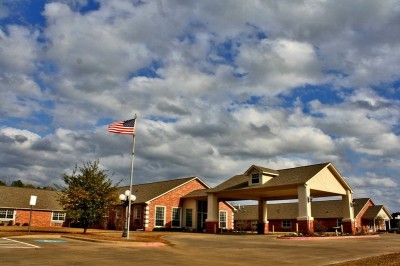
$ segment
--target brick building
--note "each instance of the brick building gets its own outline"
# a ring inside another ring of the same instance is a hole
[[[182,230],[215,233],[240,227],[256,228],[258,233],[265,234],[272,230],[279,231],[296,231],[298,226],[299,232],[313,232],[319,226],[330,228],[341,226],[345,232],[353,234],[360,230],[374,230],[385,229],[390,215],[384,206],[375,204],[369,199],[353,199],[353,191],[333,165],[329,163],[318,164],[278,170],[253,165],[242,174],[236,175],[213,188],[209,188],[199,177],[190,177],[158,182],[134,185],[131,190],[137,199],[131,204],[130,229],[147,231],[160,230]],[[29,222],[30,207],[29,202],[31,194],[37,196],[37,204],[33,207],[32,226],[62,226],[66,215],[56,199],[57,192],[44,190],[9,187],[0,187],[0,224],[25,225]],[[122,204],[112,209],[104,221],[103,228],[122,230],[124,228],[126,209]],[[229,202],[241,201],[250,200],[258,201],[258,205],[246,207],[247,211],[235,209]],[[322,201],[325,197],[339,196],[342,200],[330,201]],[[296,203],[287,203],[273,204],[279,200],[294,200]],[[116,197],[130,188],[120,187]]]
[[[363,220],[357,221],[354,216],[355,206],[353,199],[353,191],[334,166],[330,162],[277,170],[255,165],[250,166],[250,168],[242,174],[236,175],[213,188],[207,190],[207,198],[208,206],[206,226],[208,232],[212,232],[212,228],[218,223],[218,202],[223,200],[232,202],[236,201],[251,200],[258,201],[254,211],[256,215],[253,220],[253,227],[256,227],[258,233],[265,234],[273,227],[283,227],[293,231],[293,226],[296,226],[297,231],[304,233],[314,232],[316,218],[318,218],[316,226],[323,218],[326,223],[338,224],[337,219],[340,219],[340,224],[344,232],[355,235],[357,227],[369,218],[370,223],[377,220],[374,212],[391,217],[383,206],[371,206],[363,210]],[[338,196],[342,199],[328,204],[336,204],[337,207],[328,210],[340,212],[331,217],[323,208],[318,212],[318,202],[313,203],[313,199],[321,199]],[[274,214],[273,203],[282,200],[296,201],[296,204],[281,205]],[[373,203],[369,200],[366,205]]]
[[[389,222],[392,217],[383,205],[375,205],[371,199],[367,198],[360,198],[353,201],[356,232],[375,232],[379,230],[387,230],[391,228]],[[342,223],[343,215],[341,200],[330,200],[328,201],[313,201],[311,204],[311,213],[314,219],[314,227],[315,231],[321,230],[326,231],[330,231],[339,230]],[[296,232],[298,202],[284,203],[268,204],[267,207],[269,226],[269,231],[282,232]],[[257,225],[258,219],[258,205],[245,205],[236,208],[234,219],[234,226],[235,230],[244,231],[254,230]]]
[[[136,199],[131,206],[130,229],[135,230],[153,231],[154,230],[183,230],[202,232],[205,230],[205,224],[207,216],[207,197],[206,192],[209,187],[197,177],[188,177],[179,179],[157,182],[135,185],[132,188],[132,194],[136,196]],[[233,229],[233,207],[227,202],[222,201],[219,203],[220,211],[219,215],[220,219],[218,226],[213,230],[224,229]],[[108,228],[114,228],[120,230],[124,227],[126,208],[121,205],[112,210],[108,218]],[[118,193],[123,193],[130,187],[120,187]]]
[[[32,211],[31,226],[45,227],[52,226],[62,226],[65,220],[65,213],[59,204],[56,198],[58,192],[46,190],[25,188],[0,186],[0,225],[8,226],[9,225],[16,225],[25,226],[29,224],[31,208],[30,203],[31,196],[36,196],[36,205],[32,207]]]

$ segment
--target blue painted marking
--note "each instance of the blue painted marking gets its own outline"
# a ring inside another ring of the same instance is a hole
[[[48,240],[50,239],[38,239],[40,240],[35,240],[36,242],[47,243],[55,243],[66,242],[66,240],[54,239]]]

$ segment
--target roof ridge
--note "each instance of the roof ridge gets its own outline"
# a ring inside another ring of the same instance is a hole
[[[186,180],[198,178],[199,180],[199,177],[195,176],[191,176],[189,177],[184,177],[172,179],[160,181],[144,183],[136,184],[132,184],[132,186],[148,185],[152,184],[156,184],[169,182],[183,180],[188,179]],[[129,185],[125,185],[127,186],[122,186],[116,188],[120,188],[129,187]]]
[[[34,191],[39,191],[54,192],[61,192],[57,190],[52,190],[37,188],[22,187],[8,186],[0,186],[0,188],[5,188],[18,189],[22,189]]]
[[[155,184],[160,183],[164,183],[169,182],[183,180],[181,181],[188,179],[186,180],[198,178],[197,176],[191,176],[193,177],[188,177],[172,179],[168,180],[152,182],[143,183],[137,184],[133,184],[132,186],[142,185]],[[117,188],[129,187],[131,185],[124,185],[126,186],[121,186]]]
[[[331,164],[331,162],[327,162],[323,163],[319,163],[310,165],[300,166],[288,168],[280,169],[276,171],[279,171],[288,170],[301,168],[305,168],[325,165]]]

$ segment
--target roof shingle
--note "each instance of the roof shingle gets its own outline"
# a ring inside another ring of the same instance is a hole
[[[26,188],[14,187],[0,186],[0,208],[26,209],[30,209],[30,199],[31,195],[37,196],[36,204],[32,209],[41,210],[46,210],[59,211],[63,210],[63,209],[57,200],[57,196],[59,192],[47,190]]]
[[[203,183],[206,188],[207,186],[201,180],[196,177],[186,177],[188,178],[183,178],[165,181],[149,183],[134,185],[132,187],[132,194],[136,196],[135,203],[144,203],[148,201],[152,200],[167,192],[180,186],[194,179],[196,179]],[[123,193],[127,190],[129,190],[129,186],[118,187],[118,194]]]

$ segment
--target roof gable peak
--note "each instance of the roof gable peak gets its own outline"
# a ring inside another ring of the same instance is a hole
[[[263,173],[263,174],[267,174],[275,176],[278,176],[279,174],[279,172],[278,171],[273,169],[260,166],[254,165],[253,164],[250,168],[245,171],[244,175],[247,175],[254,170],[256,170]]]

